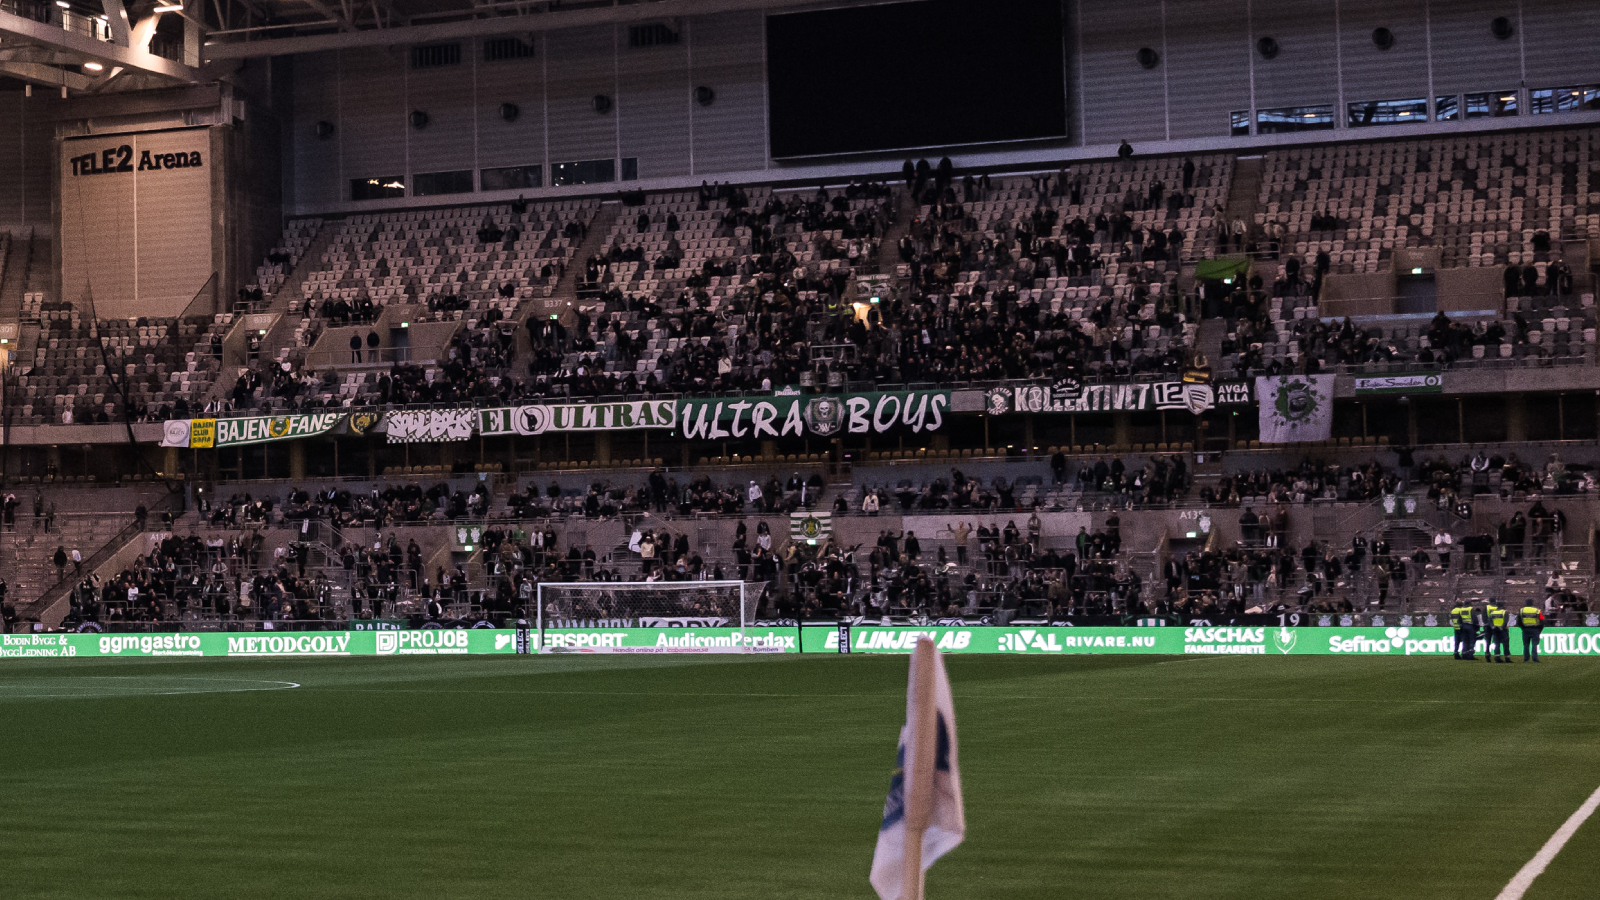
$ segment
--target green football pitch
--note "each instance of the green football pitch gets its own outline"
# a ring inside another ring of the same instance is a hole
[[[906,657],[556,657],[437,659],[142,661],[24,661],[0,667],[0,897],[31,898],[605,898],[872,898],[868,870],[904,707]],[[928,898],[1493,898],[1600,783],[1600,660],[1562,658],[1505,667],[1421,658],[950,657],[968,820],[968,840],[929,872]],[[1531,900],[1600,896],[1600,815],[1586,823],[1526,895]]]

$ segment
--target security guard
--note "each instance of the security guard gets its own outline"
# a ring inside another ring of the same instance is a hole
[[[1538,608],[1530,605],[1522,608],[1519,617],[1523,640],[1525,662],[1539,662],[1539,651],[1542,629],[1544,625],[1544,616]]]
[[[1485,647],[1487,662],[1509,663],[1509,615],[1507,610],[1489,602],[1484,609],[1487,628]]]
[[[1476,648],[1479,637],[1483,632],[1487,622],[1483,608],[1476,606],[1468,606],[1466,611],[1467,615],[1466,634],[1466,653],[1464,658],[1468,660],[1475,660]]]
[[[1449,621],[1454,633],[1454,659],[1461,660],[1466,658],[1466,637],[1467,611],[1465,607],[1459,603],[1450,610]]]

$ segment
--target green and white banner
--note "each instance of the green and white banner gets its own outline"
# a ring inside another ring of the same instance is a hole
[[[910,653],[920,636],[930,637],[941,651],[956,653],[1236,655],[1332,655],[1375,656],[1452,655],[1453,630],[1440,627],[1152,627],[1127,627],[853,626],[850,630],[850,653]],[[1545,628],[1541,654],[1600,656],[1600,628]],[[803,652],[839,652],[839,628],[808,627],[803,630]],[[1512,633],[1513,647],[1520,648],[1520,634]]]
[[[163,424],[162,446],[202,449],[248,445],[316,436],[328,433],[340,424],[347,414],[343,412],[316,413],[275,416],[205,419],[171,420]]]
[[[252,444],[316,436],[327,433],[337,426],[345,414],[337,412],[229,419],[217,419],[215,446],[220,447]]]
[[[1284,375],[1257,377],[1260,441],[1265,444],[1302,442],[1328,440],[1332,435],[1335,375]]]
[[[676,425],[677,400],[650,400],[608,403],[532,404],[515,407],[479,410],[478,420],[479,432],[484,436],[515,435],[533,436],[550,431],[587,431],[653,429],[673,429]]]
[[[1374,376],[1359,376],[1354,378],[1354,387],[1356,395],[1442,393],[1442,374],[1435,372],[1431,373],[1414,373]]]
[[[792,539],[814,543],[828,538],[833,532],[831,513],[827,512],[816,513],[803,512],[790,514],[790,535]]]
[[[512,629],[438,629],[367,631],[261,632],[239,633],[213,632],[190,633],[40,634],[0,635],[0,658],[147,657],[222,657],[432,655],[507,654],[516,652],[516,631]]]
[[[1256,627],[1220,626],[1114,627],[938,625],[934,626],[818,625],[682,628],[587,627],[528,632],[530,653],[839,653],[841,632],[848,633],[850,653],[910,653],[920,637],[930,637],[943,652],[981,654],[1256,655],[1416,656],[1447,656],[1453,653],[1453,629],[1441,627]],[[26,634],[0,635],[0,658],[211,657],[293,657],[515,654],[518,650],[516,629],[409,629],[368,631],[212,633]],[[1600,627],[1544,628],[1541,656],[1600,656]],[[1521,649],[1519,629],[1511,629],[1512,650]]]
[[[910,391],[835,395],[788,395],[678,400],[677,413],[685,438],[710,440],[773,438],[812,435],[826,438],[838,434],[878,434],[905,428],[914,433],[939,431],[950,408],[951,394],[947,391],[926,392]]]

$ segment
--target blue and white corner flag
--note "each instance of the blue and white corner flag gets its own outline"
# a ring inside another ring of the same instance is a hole
[[[896,769],[892,777],[869,879],[881,900],[922,900],[922,875],[936,860],[963,842],[965,826],[952,695],[942,659],[931,640],[920,639],[912,656],[907,702],[907,721],[900,734]]]

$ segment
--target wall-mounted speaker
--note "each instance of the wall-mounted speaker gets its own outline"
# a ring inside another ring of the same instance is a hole
[[[507,102],[500,105],[499,112],[502,119],[507,122],[514,122],[520,114],[520,109],[516,104]]]
[[[715,92],[713,88],[703,85],[695,88],[695,98],[698,104],[702,106],[709,106],[715,101]]]
[[[607,114],[612,109],[613,103],[612,99],[608,95],[598,94],[593,97],[592,104],[595,111],[600,114]]]
[[[1271,37],[1261,37],[1256,44],[1256,48],[1261,56],[1265,59],[1270,60],[1275,58],[1279,53],[1281,49],[1277,41]]]
[[[1387,51],[1393,47],[1395,40],[1393,32],[1389,29],[1385,27],[1379,27],[1372,32],[1372,40],[1375,47],[1380,50]]]
[[[1156,68],[1160,62],[1160,54],[1152,48],[1146,47],[1139,49],[1136,53],[1136,59],[1139,65],[1146,70],[1150,70]]]
[[[409,121],[412,127],[419,130],[426,128],[430,120],[429,114],[421,110],[413,110],[409,116]]]
[[[314,124],[313,131],[316,137],[320,139],[326,139],[331,137],[334,133],[335,127],[332,123],[322,119]]]

